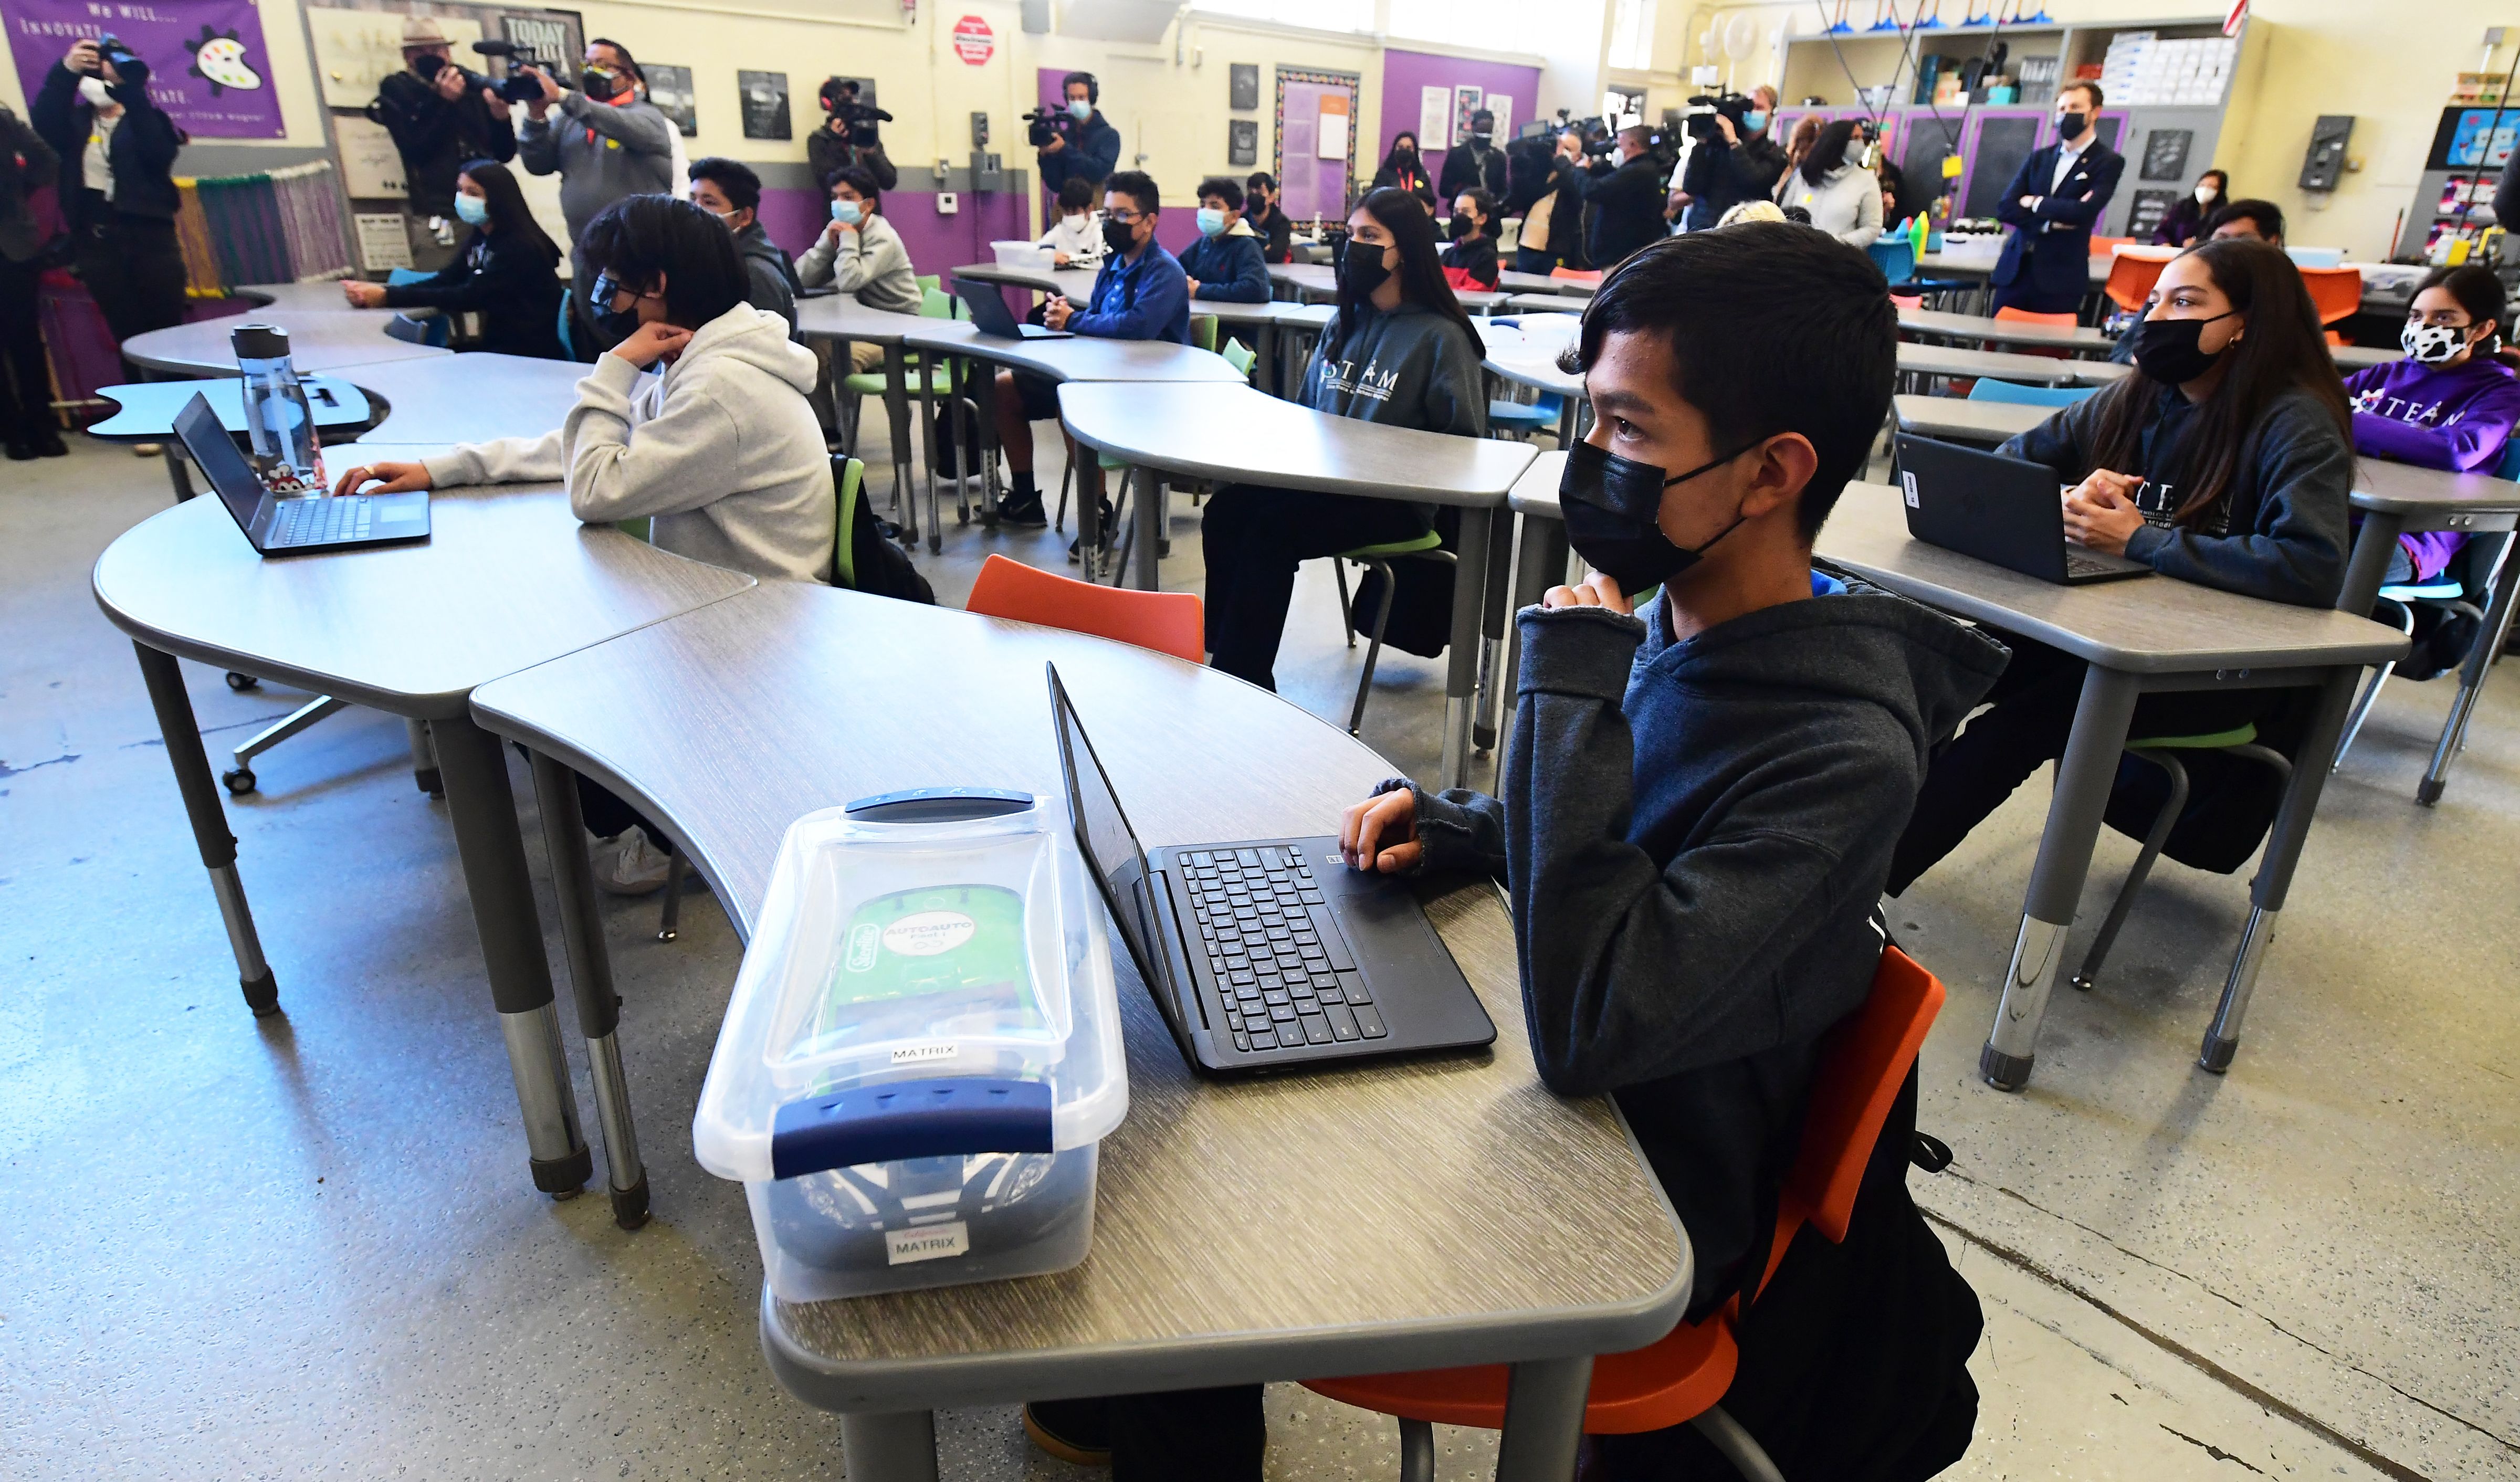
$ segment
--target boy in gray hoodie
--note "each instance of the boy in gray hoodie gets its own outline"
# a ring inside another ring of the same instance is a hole
[[[1598,424],[1569,461],[1560,495],[1571,542],[1597,574],[1518,614],[1523,650],[1514,731],[1501,798],[1392,782],[1342,819],[1342,848],[1357,869],[1480,871],[1502,876],[1510,897],[1529,1030],[1542,1080],[1559,1095],[1613,1095],[1681,1216],[1697,1258],[1692,1320],[1741,1297],[1739,1369],[1722,1406],[1765,1446],[1785,1476],[1904,1482],[1940,1472],[1967,1448],[1977,1399],[1965,1369],[1981,1315],[1904,1188],[1913,1123],[1914,1078],[1884,1128],[1842,1245],[1806,1231],[1756,1302],[1781,1180],[1795,1156],[1823,1034],[1866,999],[1886,938],[1875,907],[1930,753],[2002,670],[2002,648],[1931,610],[1812,564],[1812,542],[1886,416],[1895,362],[1895,322],[1881,275],[1859,250],[1791,223],[1748,223],[1649,244],[1610,276],[1587,312],[1578,353]],[[1207,1391],[1113,1402],[1114,1476],[1168,1474],[1135,1464],[1147,1444],[1207,1435],[1244,1444],[1232,1459],[1166,1455],[1173,1475],[1258,1476],[1257,1392]],[[1587,1479],[1736,1477],[1694,1430],[1592,1438]],[[1626,593],[1660,584],[1657,598],[1634,608]]]

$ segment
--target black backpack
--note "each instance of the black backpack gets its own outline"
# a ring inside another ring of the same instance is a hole
[[[863,465],[860,461],[835,455],[832,460],[839,513],[832,584],[861,593],[933,606],[935,601],[933,589],[903,551],[885,536],[880,522],[865,509],[861,486]]]

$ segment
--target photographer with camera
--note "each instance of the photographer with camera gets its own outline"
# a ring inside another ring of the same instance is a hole
[[[147,95],[148,64],[111,35],[78,41],[49,71],[32,108],[31,123],[59,157],[59,201],[75,240],[75,267],[118,341],[184,321],[187,273],[173,227],[181,198],[170,171],[186,136]]]
[[[529,117],[519,133],[518,157],[529,174],[562,176],[561,203],[569,234],[573,267],[571,293],[573,319],[591,331],[595,323],[587,302],[593,275],[585,271],[581,245],[587,224],[611,203],[632,195],[674,194],[675,126],[644,97],[644,76],[624,47],[607,38],[594,38],[585,47],[579,89],[564,88],[540,65],[512,61],[511,86],[535,89],[525,99]]]
[[[33,210],[33,193],[57,181],[60,156],[27,122],[0,104],[0,439],[11,462],[68,455],[51,405],[51,384],[36,294],[54,228]]]
[[[1515,271],[1546,275],[1560,267],[1583,267],[1583,196],[1590,179],[1584,171],[1583,136],[1579,129],[1565,123],[1565,112],[1560,110],[1560,126],[1553,140],[1545,135],[1518,141],[1508,149],[1511,186],[1504,207],[1506,216],[1521,216],[1522,222],[1513,267]]]
[[[459,169],[467,161],[482,157],[505,163],[515,157],[518,146],[508,105],[491,79],[455,64],[449,40],[435,19],[414,16],[403,22],[400,45],[406,68],[382,78],[364,114],[387,130],[401,158],[410,205],[443,241],[451,241]]]
[[[1767,133],[1776,98],[1774,90],[1762,84],[1751,96],[1733,95],[1691,97],[1688,129],[1694,143],[1670,204],[1683,208],[1683,230],[1703,230],[1716,224],[1734,204],[1770,197],[1785,169],[1785,157]]]
[[[1091,72],[1075,71],[1062,78],[1063,109],[1057,112],[1039,109],[1023,115],[1028,127],[1028,142],[1037,150],[1042,188],[1055,200],[1066,179],[1078,176],[1097,186],[1114,171],[1121,150],[1121,135],[1099,112],[1099,82]]]
[[[1586,198],[1593,209],[1590,236],[1594,267],[1610,269],[1633,252],[1669,235],[1664,182],[1667,165],[1652,153],[1653,135],[1641,123],[1620,129],[1605,155],[1596,157]]]
[[[842,169],[865,169],[880,190],[892,190],[898,186],[898,172],[881,146],[878,124],[893,121],[893,114],[860,101],[860,84],[856,80],[832,75],[823,85],[817,97],[828,115],[825,125],[812,133],[807,139],[808,163],[819,186],[828,192]]]

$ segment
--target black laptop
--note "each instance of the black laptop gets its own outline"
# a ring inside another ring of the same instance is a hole
[[[284,498],[273,495],[248,464],[204,397],[197,393],[174,419],[174,429],[194,461],[203,470],[216,494],[257,552],[263,555],[362,547],[426,539],[430,532],[428,491],[393,494]]]
[[[1192,1065],[1210,1072],[1257,1071],[1389,1055],[1480,1050],[1494,1043],[1496,1029],[1406,882],[1345,866],[1333,836],[1142,848],[1054,668],[1046,665],[1064,782],[1080,850],[1097,880],[1139,972]]]
[[[1036,339],[1075,338],[1070,333],[1018,322],[997,287],[957,277],[954,281],[957,292],[968,311],[969,321],[980,334],[997,337]]]
[[[2045,466],[1903,432],[1896,440],[1899,476],[1910,533],[1916,539],[2057,584],[2085,584],[2151,574],[2152,568],[2135,561],[2095,551],[2067,541],[2056,474]]]

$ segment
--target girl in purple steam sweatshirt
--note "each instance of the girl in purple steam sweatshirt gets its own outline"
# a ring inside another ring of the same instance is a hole
[[[2515,354],[2499,345],[2507,320],[2504,289],[2491,270],[2479,264],[2434,270],[2419,285],[2401,337],[2408,359],[2357,372],[2344,382],[2353,406],[2357,453],[2421,467],[2458,472],[2495,470],[2520,419],[2520,380],[2514,373]],[[2441,572],[2467,537],[2457,531],[2403,534],[2387,581],[2427,580]]]

